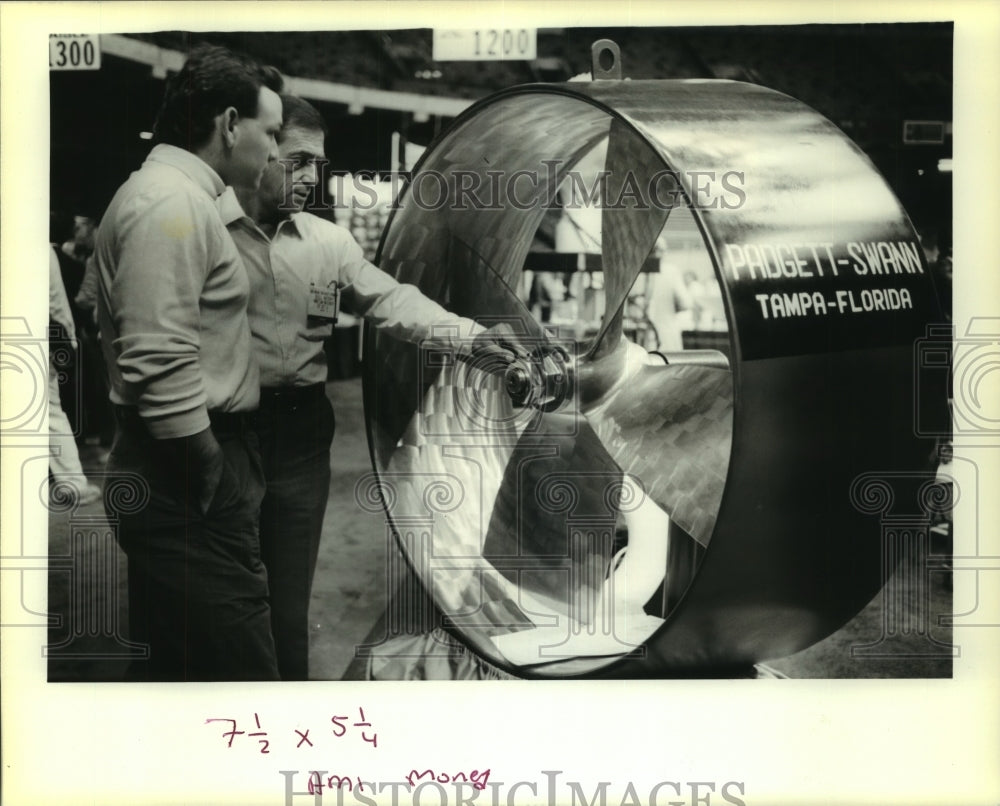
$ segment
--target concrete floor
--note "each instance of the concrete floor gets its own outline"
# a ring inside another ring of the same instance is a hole
[[[388,594],[396,585],[386,577],[392,546],[382,512],[366,510],[356,498],[356,486],[371,470],[365,433],[360,378],[328,383],[327,391],[336,411],[337,427],[331,459],[333,476],[311,606],[311,678],[319,680],[357,679],[364,676],[364,662],[355,658],[355,647],[380,638]],[[130,648],[121,639],[127,619],[124,558],[111,538],[100,502],[73,512],[51,512],[49,520],[50,561],[49,582],[49,614],[57,616],[50,630],[49,679],[53,681],[110,681],[122,679]],[[903,564],[880,595],[842,630],[797,655],[766,663],[766,674],[796,678],[950,677],[952,673],[951,629],[940,618],[952,612],[951,572]],[[99,480],[100,458],[98,449],[87,446],[80,452],[86,471]],[[930,551],[944,552],[947,548],[939,534]],[[87,573],[71,573],[71,569],[88,569]]]

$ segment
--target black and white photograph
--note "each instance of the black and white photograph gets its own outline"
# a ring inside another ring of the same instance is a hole
[[[456,803],[558,804],[997,803],[997,735],[995,675],[999,621],[995,505],[1000,338],[995,250],[995,84],[997,13],[981,3],[953,13],[867,8],[796,18],[772,8],[705,3],[719,14],[636,3],[627,15],[597,4],[539,10],[516,4],[205,3],[171,14],[138,4],[79,4],[60,22],[4,9],[6,49],[13,21],[40,49],[21,88],[3,60],[3,556],[4,764],[18,757],[4,803]],[[78,743],[93,744],[52,783],[29,782]],[[11,720],[11,663],[27,696]]]

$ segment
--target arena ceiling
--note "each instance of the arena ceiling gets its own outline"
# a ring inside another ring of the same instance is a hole
[[[730,78],[764,85],[798,98],[836,123],[871,157],[916,219],[950,219],[950,176],[937,173],[938,159],[951,157],[952,85],[952,25],[948,23],[887,24],[699,27],[695,28],[571,28],[538,30],[537,58],[531,61],[449,62],[433,60],[431,29],[332,32],[162,32],[126,35],[132,39],[182,54],[203,40],[239,49],[279,68],[285,75],[365,88],[471,101],[507,86],[535,82],[559,82],[589,71],[591,42],[609,37],[621,45],[624,74],[631,78]],[[51,73],[51,187],[54,209],[100,212],[119,183],[140,163],[150,144],[138,134],[151,129],[163,90],[163,76],[145,64],[106,54],[100,71]],[[331,171],[385,171],[390,168],[389,141],[395,131],[410,141],[426,146],[451,119],[443,115],[418,116],[369,104],[363,110],[329,102],[316,102],[332,129],[327,145]],[[902,132],[905,120],[942,121],[948,134],[942,143],[918,145],[904,144]]]

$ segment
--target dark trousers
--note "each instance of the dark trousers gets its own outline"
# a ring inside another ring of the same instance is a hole
[[[335,428],[334,414],[322,383],[307,387],[262,389],[257,425],[266,485],[266,493],[261,507],[260,536],[264,562],[268,570],[272,626],[281,678],[285,680],[307,680],[309,670],[309,606],[331,476],[330,450]]]
[[[257,522],[264,487],[256,436],[250,420],[230,415],[213,417],[213,431],[224,453],[225,463],[218,489],[206,513],[201,514],[194,491],[194,471],[183,457],[150,436],[133,409],[117,410],[118,427],[108,463],[109,472],[138,474],[149,487],[148,501],[142,506],[142,491],[132,503],[123,499],[117,533],[120,544],[128,559],[129,622],[131,640],[149,645],[149,659],[132,665],[128,679],[158,681],[201,680],[274,680],[279,678],[271,632],[267,575],[261,556]]]
[[[107,447],[112,444],[115,428],[115,420],[109,398],[109,381],[98,334],[93,327],[85,331],[78,330],[79,348],[79,371],[81,375],[81,389],[84,414],[82,434],[86,437],[97,436],[102,446]]]

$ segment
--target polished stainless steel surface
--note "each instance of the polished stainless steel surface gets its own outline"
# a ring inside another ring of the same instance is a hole
[[[644,260],[650,253],[667,220],[674,198],[667,190],[657,199],[649,191],[650,178],[669,169],[661,157],[635,131],[618,120],[613,120],[610,127],[605,169],[608,173],[607,182],[609,204],[602,206],[602,256],[606,274],[607,310],[610,314],[589,353],[590,357],[600,359],[621,345],[623,308],[627,294],[637,278]]]
[[[467,317],[510,327],[533,358],[509,365],[462,362],[444,353],[369,334],[365,386],[370,445],[389,517],[408,561],[456,632],[488,660],[522,676],[665,676],[738,666],[794,652],[834,631],[877,593],[883,574],[878,522],[851,499],[852,482],[864,471],[919,472],[929,452],[910,424],[914,341],[939,314],[909,220],[884,182],[858,148],[828,121],[792,98],[752,85],[723,81],[604,81],[587,84],[535,85],[502,92],[470,108],[426,153],[387,228],[379,256],[383,268]],[[534,319],[521,297],[522,268],[535,231],[572,167],[606,137],[609,197],[628,201],[601,209],[606,319],[597,336],[582,342]],[[721,284],[730,331],[731,368],[716,359],[664,362],[624,336],[621,308],[676,203],[690,205]],[[472,204],[462,188],[504,188],[499,204]],[[691,574],[666,573],[691,546],[700,562]],[[943,390],[924,384],[924,411],[943,410]],[[883,307],[868,307],[876,288]]]

